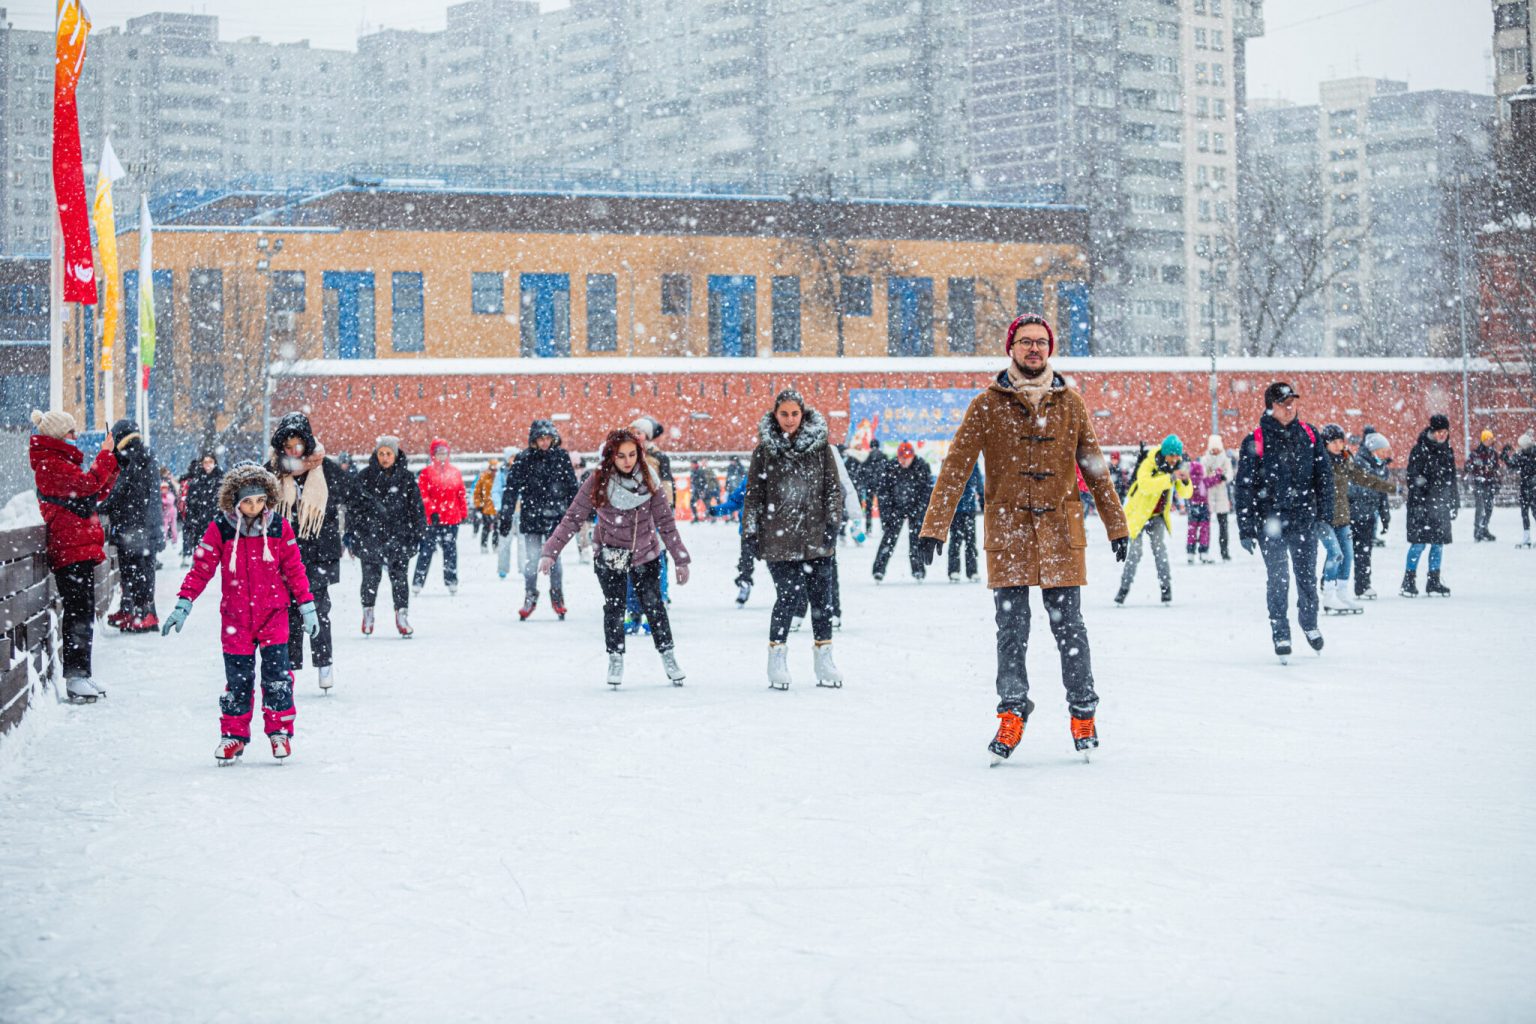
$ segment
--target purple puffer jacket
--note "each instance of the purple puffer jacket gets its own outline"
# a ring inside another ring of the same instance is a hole
[[[673,512],[663,488],[652,494],[649,501],[631,510],[619,510],[609,503],[594,511],[592,490],[598,474],[594,473],[584,481],[562,519],[541,550],[541,557],[554,558],[596,511],[597,518],[593,538],[594,545],[631,549],[633,565],[642,565],[660,557],[663,542],[677,565],[687,565],[691,560],[677,528]]]

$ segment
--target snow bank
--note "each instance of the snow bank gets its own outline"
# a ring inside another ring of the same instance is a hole
[[[14,495],[0,510],[0,530],[7,530],[42,525],[43,521],[39,504],[35,492],[25,491]]]

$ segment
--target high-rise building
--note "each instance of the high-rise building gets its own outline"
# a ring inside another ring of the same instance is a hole
[[[1513,93],[1532,81],[1533,58],[1536,58],[1530,22],[1531,15],[1529,0],[1491,0],[1493,11],[1493,31],[1494,91],[1498,99],[1498,117],[1501,135],[1508,136],[1509,114],[1508,100]]]

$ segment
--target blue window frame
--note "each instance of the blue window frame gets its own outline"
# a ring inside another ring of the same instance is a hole
[[[374,273],[368,271],[324,271],[322,277],[324,304],[323,355],[331,359],[372,359],[376,354]]]
[[[948,350],[951,354],[974,354],[976,347],[975,309],[975,278],[949,278],[947,284],[948,305],[946,327]]]
[[[395,352],[422,353],[425,349],[424,324],[424,275],[420,272],[391,272],[392,347]]]
[[[525,357],[562,357],[570,355],[569,298],[570,286],[568,274],[526,273],[520,275],[520,316],[521,354]]]
[[[925,277],[893,277],[888,280],[888,352],[894,356],[931,356],[933,352],[933,279]]]
[[[1066,338],[1066,353],[1073,356],[1087,356],[1091,354],[1093,329],[1090,285],[1086,282],[1072,281],[1057,282],[1057,298],[1058,320],[1064,322]]]
[[[587,347],[589,352],[616,352],[618,347],[616,274],[589,274],[586,279],[587,325]]]
[[[709,354],[713,356],[748,357],[756,355],[756,277],[747,275],[710,275],[707,279],[709,310]]]
[[[801,287],[800,278],[795,276],[775,276],[771,278],[772,331],[772,351],[776,353],[797,353],[801,351]]]

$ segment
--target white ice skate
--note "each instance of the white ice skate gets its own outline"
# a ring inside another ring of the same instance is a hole
[[[272,733],[269,737],[271,744],[273,757],[280,761],[288,757],[291,753],[290,738],[287,733]]]
[[[768,676],[771,689],[787,690],[792,682],[787,661],[787,646],[782,643],[770,643],[768,655]]]
[[[1331,614],[1343,611],[1337,601],[1337,581],[1327,580],[1322,582],[1321,597],[1321,606],[1324,611]]]
[[[66,681],[66,689],[69,702],[81,704],[94,703],[97,699],[105,696],[105,691],[98,689],[87,677],[69,677]]]
[[[659,653],[664,666],[665,673],[674,686],[682,686],[685,678],[685,674],[678,664],[674,651],[670,649]]]
[[[397,629],[402,638],[409,638],[413,635],[414,631],[408,620],[407,610],[403,609],[397,609],[395,615],[395,621]]]
[[[318,680],[318,684],[321,690],[327,692],[334,686],[334,670],[333,666],[317,666]]]
[[[450,596],[456,596],[458,588],[458,586],[455,582],[455,584],[448,584],[447,587]]]
[[[1334,597],[1341,614],[1362,614],[1364,609],[1348,591],[1343,581],[1336,581],[1334,588]]]
[[[831,641],[822,643],[817,643],[814,648],[814,666],[818,687],[841,688],[843,683],[843,676],[834,664]]]
[[[235,737],[223,736],[215,750],[215,758],[221,767],[233,764],[241,755],[246,745],[246,741]]]
[[[373,607],[364,607],[361,628],[362,634],[366,636],[373,634],[375,626],[375,611]]]
[[[1360,600],[1368,600],[1373,601],[1378,599],[1378,594],[1373,587],[1367,586],[1364,591],[1357,595]]]
[[[616,688],[622,684],[624,667],[624,656],[622,652],[608,654],[607,684]]]

